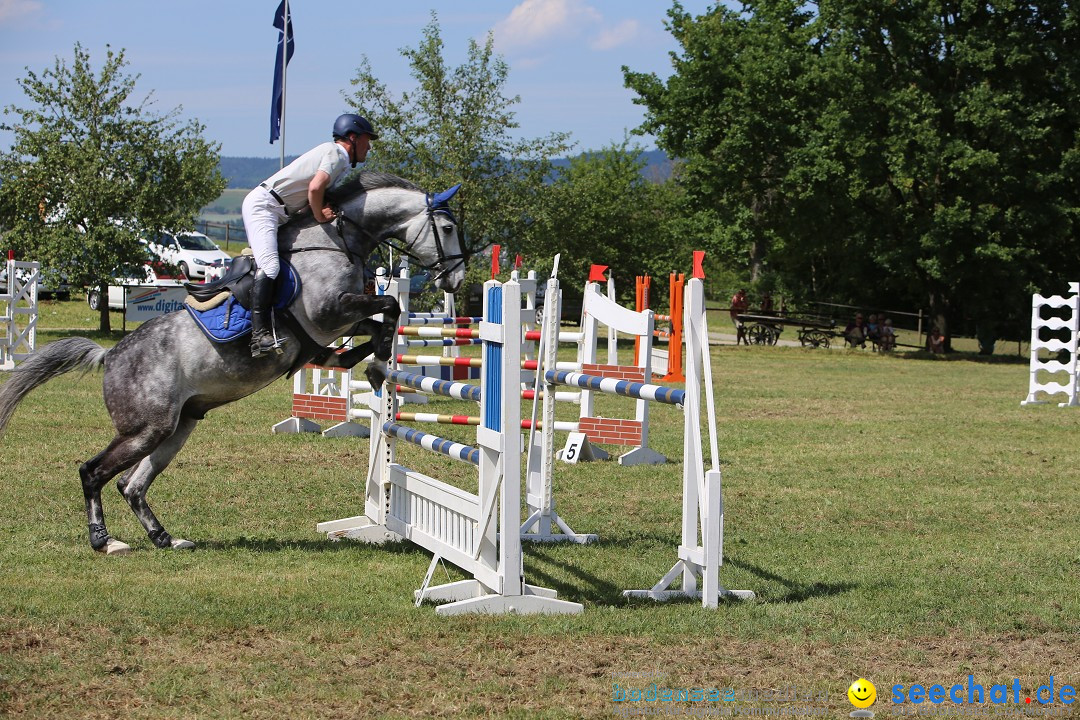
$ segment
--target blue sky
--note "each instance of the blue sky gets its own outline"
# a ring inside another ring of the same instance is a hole
[[[667,77],[671,70],[669,52],[678,48],[663,24],[671,0],[381,0],[289,0],[297,43],[295,55],[289,66],[285,150],[295,155],[328,138],[334,117],[350,109],[343,98],[363,54],[367,56],[377,77],[397,94],[413,86],[399,48],[416,46],[433,9],[438,15],[449,66],[463,62],[469,37],[482,41],[490,30],[495,34],[496,48],[511,66],[507,94],[522,97],[516,109],[520,137],[538,137],[553,131],[570,132],[578,150],[596,149],[619,140],[642,121],[643,109],[632,103],[634,94],[623,87],[621,65]],[[277,31],[271,26],[277,0],[0,0],[0,106],[27,104],[17,80],[25,76],[27,67],[38,72],[52,66],[56,56],[70,59],[75,42],[83,44],[98,67],[108,45],[126,51],[129,73],[140,75],[135,91],[140,97],[152,90],[159,113],[182,105],[182,118],[196,118],[206,126],[206,137],[221,143],[223,156],[278,157],[281,146],[269,144],[269,106]],[[698,15],[713,4],[711,0],[681,0],[684,8]],[[0,147],[10,148],[11,133],[0,133]],[[637,139],[646,150],[655,146],[651,138]]]

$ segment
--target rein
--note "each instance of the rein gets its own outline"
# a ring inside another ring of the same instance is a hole
[[[426,197],[428,206],[427,213],[427,220],[435,241],[438,259],[433,263],[427,264],[417,255],[411,251],[422,231],[422,227],[413,239],[404,245],[397,243],[391,238],[375,238],[360,224],[335,207],[337,236],[341,241],[341,245],[333,247],[319,246],[304,248],[297,248],[281,251],[288,254],[309,251],[332,251],[341,252],[347,255],[351,264],[357,264],[357,259],[366,268],[363,262],[365,257],[353,251],[346,238],[344,225],[348,222],[357,232],[369,239],[374,241],[374,245],[384,244],[391,249],[414,260],[422,269],[431,271],[438,265],[444,266],[440,272],[432,277],[435,281],[467,261],[469,255],[464,252],[448,256],[444,250],[440,233],[435,218],[435,214],[444,214],[457,224],[456,220],[449,209],[432,204],[433,195],[429,193]],[[448,261],[457,261],[452,264],[447,265]]]
[[[456,220],[448,207],[434,200],[435,196],[429,192],[426,196],[427,220],[435,241],[438,259],[433,264],[427,264],[410,250],[418,240],[423,227],[418,230],[416,236],[406,245],[397,244],[390,238],[375,238],[364,227],[337,208],[333,208],[336,216],[335,227],[337,231],[334,246],[319,246],[279,249],[280,256],[315,251],[338,252],[346,255],[350,265],[360,265],[362,272],[366,276],[366,255],[353,250],[346,237],[345,224],[349,224],[364,238],[372,242],[372,248],[382,244],[416,261],[423,269],[431,271],[440,264],[445,267],[432,279],[436,280],[467,261],[468,255],[464,252],[453,255],[446,255],[435,218],[435,214],[444,214],[457,225]],[[344,344],[336,348],[328,348],[316,343],[304,329],[289,309],[280,310],[284,320],[307,352],[302,352],[300,356],[313,355],[315,362],[323,362],[334,353],[348,347]],[[288,372],[290,376],[304,364],[299,362]],[[355,335],[362,321],[353,326],[350,334]],[[447,261],[456,261],[451,265]]]

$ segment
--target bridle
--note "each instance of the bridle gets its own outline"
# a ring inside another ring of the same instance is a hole
[[[443,247],[442,240],[435,215],[445,215],[456,227],[460,226],[447,203],[437,201],[437,196],[433,193],[426,193],[425,197],[427,220],[435,242],[438,260],[430,266],[422,266],[427,270],[433,270],[437,265],[443,268],[440,272],[432,277],[432,281],[436,281],[459,266],[468,263],[468,254],[464,249],[464,242],[459,237],[459,245],[463,248],[462,252],[452,255],[447,255]],[[417,260],[422,265],[419,259],[409,251],[402,248],[396,248],[399,252]],[[417,235],[409,245],[410,248],[415,244],[421,231],[417,230]],[[452,264],[448,264],[449,261],[457,261]]]
[[[289,252],[298,252],[314,250],[336,250],[344,252],[349,258],[350,264],[356,264],[356,258],[362,261],[362,256],[352,250],[347,241],[345,233],[345,224],[351,225],[361,236],[373,241],[372,246],[385,245],[395,251],[414,260],[423,270],[434,271],[437,266],[443,268],[431,278],[433,283],[461,265],[466,264],[469,256],[464,250],[460,253],[449,255],[444,250],[442,238],[435,215],[444,215],[457,226],[457,221],[447,203],[439,201],[435,193],[425,193],[427,225],[431,230],[436,245],[437,259],[431,263],[426,263],[412,251],[423,229],[422,225],[412,240],[402,245],[390,237],[376,238],[357,222],[344,213],[338,207],[333,208],[336,217],[335,225],[342,247],[328,247],[294,248]]]

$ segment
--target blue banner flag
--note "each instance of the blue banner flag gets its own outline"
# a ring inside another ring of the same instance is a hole
[[[281,121],[284,111],[284,95],[285,91],[284,70],[294,53],[294,46],[293,29],[290,15],[287,11],[287,0],[281,0],[274,17],[273,26],[279,30],[274,74],[270,123],[270,141],[272,145],[280,136]],[[283,64],[283,52],[285,57]]]

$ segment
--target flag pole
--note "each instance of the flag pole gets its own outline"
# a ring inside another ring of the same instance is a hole
[[[282,69],[281,107],[279,124],[280,140],[280,162],[279,169],[284,168],[285,162],[285,129],[286,107],[286,76],[288,60],[288,50],[290,23],[289,6],[289,0],[284,0],[284,8],[282,38]]]

